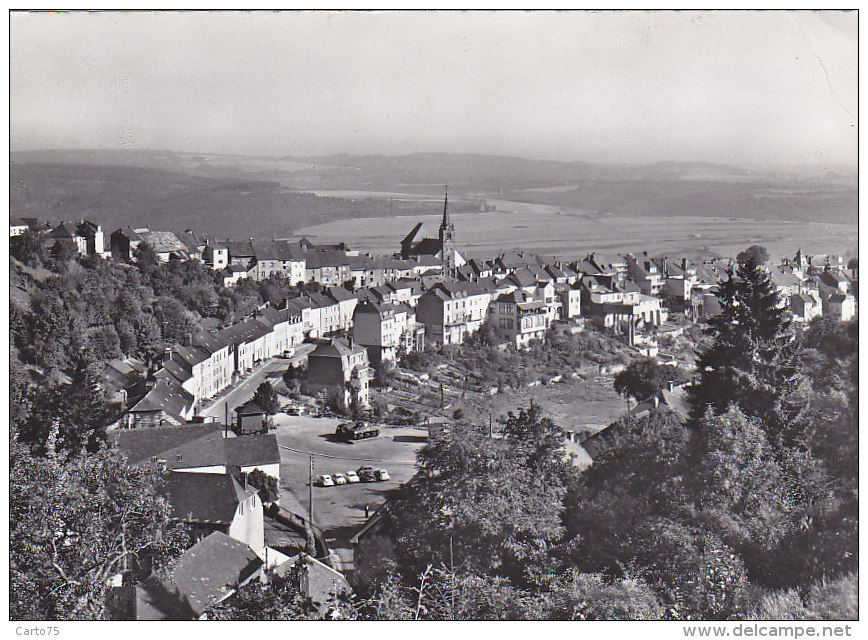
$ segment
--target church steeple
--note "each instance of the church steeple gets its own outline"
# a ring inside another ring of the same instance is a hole
[[[441,259],[444,273],[453,276],[456,266],[454,242],[454,225],[449,218],[448,205],[448,184],[444,185],[445,194],[443,215],[439,231],[439,236],[441,247]]]
[[[445,196],[444,199],[444,207],[442,220],[440,229],[442,235],[443,230],[449,228],[454,228],[450,221],[448,211],[448,183],[444,185]]]

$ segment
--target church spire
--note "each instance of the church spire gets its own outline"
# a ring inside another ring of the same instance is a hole
[[[448,210],[448,182],[444,186],[445,195],[444,200],[444,207],[443,216],[441,224],[441,229],[449,228],[450,224]]]
[[[449,217],[448,206],[448,184],[444,186],[445,191],[443,217],[439,230],[440,250],[441,258],[443,266],[443,273],[455,278],[455,258],[454,235],[455,228]]]

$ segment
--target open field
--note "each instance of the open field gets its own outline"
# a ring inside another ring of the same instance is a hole
[[[475,394],[463,403],[456,403],[464,409],[464,419],[483,425],[487,423],[489,413],[494,421],[508,412],[526,408],[533,402],[541,407],[544,416],[550,418],[557,424],[567,430],[581,431],[591,425],[607,425],[617,420],[624,414],[626,407],[625,400],[616,394],[612,385],[612,378],[607,376],[592,380],[576,380],[568,379],[563,382],[521,389],[512,389],[505,393],[488,396]]]
[[[457,213],[453,215],[459,247],[467,254],[483,257],[493,257],[510,248],[519,247],[541,253],[569,258],[579,257],[590,251],[623,252],[693,256],[710,255],[733,256],[751,244],[760,244],[766,247],[772,257],[792,256],[799,247],[811,253],[844,253],[856,250],[857,226],[853,225],[691,216],[635,216],[499,200],[488,200],[496,205],[497,211],[482,213]],[[381,254],[392,253],[399,249],[401,238],[419,221],[423,221],[431,234],[437,233],[439,215],[372,217],[338,221],[304,227],[297,233],[321,240],[344,240],[354,248]]]

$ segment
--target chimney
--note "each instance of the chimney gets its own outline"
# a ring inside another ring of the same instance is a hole
[[[674,391],[675,384],[674,381],[670,380],[669,382],[668,380],[668,389],[670,392]]]
[[[655,409],[659,407],[659,397],[656,393],[653,398],[654,402],[654,407]]]
[[[164,350],[163,359],[162,363],[165,363],[172,359],[173,353],[173,349],[170,347],[166,347]]]
[[[188,332],[185,337],[185,346],[189,347],[193,345],[193,334],[190,332]]]

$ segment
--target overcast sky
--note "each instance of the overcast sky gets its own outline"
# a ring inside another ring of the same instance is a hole
[[[426,151],[491,153],[546,159],[639,163],[666,160],[701,160],[750,166],[799,164],[856,167],[857,43],[855,14],[790,12],[710,12],[286,13],[217,13],[12,14],[11,19],[11,145],[14,150],[46,148],[147,148],[260,155],[314,155],[346,152],[396,154]]]

